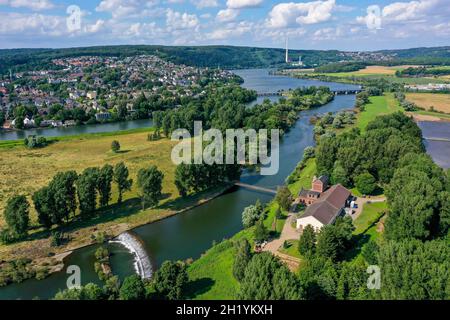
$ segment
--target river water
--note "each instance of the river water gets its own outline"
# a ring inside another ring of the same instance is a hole
[[[241,218],[241,213],[246,206],[254,204],[258,198],[265,204],[273,197],[267,194],[236,187],[225,194],[203,205],[178,215],[150,224],[139,227],[133,230],[133,234],[139,237],[151,259],[153,265],[156,269],[164,260],[184,260],[188,258],[196,259],[212,245],[213,241],[220,241],[231,236],[242,229]],[[245,183],[270,188],[274,188],[282,184],[301,159],[304,148],[314,144],[313,135],[313,126],[308,122],[311,116],[328,112],[334,112],[344,109],[353,108],[355,100],[354,95],[342,95],[326,105],[316,109],[301,112],[300,118],[295,125],[283,138],[280,144],[280,168],[278,174],[271,176],[262,176],[254,172],[245,173],[240,180]],[[245,81],[243,86],[261,92],[315,85],[316,86],[325,85],[335,89],[356,89],[356,86],[268,75],[268,70],[261,69],[236,71]],[[65,269],[41,281],[31,279],[19,284],[14,284],[0,289],[0,299],[30,299],[36,297],[47,299],[53,297],[58,290],[65,288],[67,276]],[[65,261],[67,266],[76,265],[80,266],[82,285],[91,282],[100,283],[94,271],[94,252],[98,246],[94,245],[74,251]],[[111,261],[113,272],[122,278],[135,272],[133,256],[127,249],[118,243],[111,243],[108,248],[112,254]]]
[[[50,137],[68,136],[84,134],[99,133],[119,131],[141,128],[150,127],[154,124],[151,119],[142,119],[140,120],[136,120],[98,124],[93,124],[67,127],[45,128],[37,128],[24,130],[10,131],[2,131],[0,128],[0,140],[19,140],[31,135]]]
[[[418,122],[419,127],[421,128],[427,153],[432,157],[435,163],[445,169],[450,168],[450,122],[420,121],[422,122]]]

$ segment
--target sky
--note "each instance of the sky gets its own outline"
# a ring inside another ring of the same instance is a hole
[[[291,49],[332,49],[352,51],[408,48],[416,47],[445,46],[450,45],[450,0],[415,0],[411,1],[359,0],[276,1],[272,0],[63,0],[0,0],[0,48],[57,48],[102,45],[137,44],[184,45],[227,45],[269,47],[284,47],[287,38]]]

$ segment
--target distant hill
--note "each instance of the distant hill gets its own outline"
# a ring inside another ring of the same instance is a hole
[[[219,67],[228,69],[241,68],[275,67],[284,66],[285,58],[285,50],[278,48],[267,48],[224,46],[171,46],[139,45],[124,45],[122,46],[109,46],[87,47],[56,49],[8,49],[0,50],[0,74],[6,74],[10,68],[16,71],[20,71],[32,69],[37,70],[46,68],[51,64],[51,60],[55,58],[81,56],[85,55],[116,56],[122,57],[143,54],[156,54],[173,62],[202,67]],[[334,62],[360,60],[373,62],[381,56],[380,61],[387,61],[382,59],[387,57],[391,64],[402,63],[425,63],[450,64],[450,47],[437,47],[435,48],[417,48],[401,50],[385,50],[359,53],[351,52],[343,52],[335,50],[289,50],[289,56],[292,61],[297,61],[301,55],[306,66],[319,66]]]

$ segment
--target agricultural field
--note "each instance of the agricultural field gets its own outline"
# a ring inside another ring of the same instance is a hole
[[[370,80],[384,79],[392,83],[415,84],[444,83],[450,83],[450,76],[430,77],[413,78],[403,77],[402,78],[394,76],[397,70],[402,70],[409,67],[419,67],[415,65],[402,65],[400,66],[368,66],[365,68],[357,71],[347,72],[325,73],[315,73],[310,71],[296,70],[289,72],[295,76],[311,78],[319,78],[324,76],[334,78],[338,81],[351,83],[358,79],[372,79]],[[430,69],[449,68],[447,67],[436,67]]]
[[[428,93],[407,93],[406,98],[407,100],[414,103],[418,106],[428,111],[437,111],[446,113],[450,114],[450,94]]]

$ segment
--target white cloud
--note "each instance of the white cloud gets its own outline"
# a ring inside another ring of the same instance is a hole
[[[85,32],[90,33],[96,33],[100,31],[105,25],[105,21],[101,19],[98,19],[95,24],[90,25],[86,25],[85,28]]]
[[[396,2],[388,5],[384,7],[382,11],[382,15],[384,18],[391,19],[397,21],[404,21],[416,19],[421,18],[428,10],[432,8],[440,2],[439,0],[424,0],[422,1],[400,2]]]
[[[249,36],[254,28],[253,24],[249,22],[241,22],[239,23],[231,23],[225,26],[218,29],[214,30],[206,35],[208,39],[213,40],[223,40],[231,38],[236,38],[245,35]]]
[[[64,34],[67,30],[65,18],[34,13],[30,14],[14,13],[6,13],[0,12],[0,34],[5,35],[15,35],[20,34],[21,36],[30,35],[41,35],[52,36]]]
[[[156,0],[147,1],[149,0],[102,0],[96,8],[96,12],[110,12],[113,18],[127,18],[134,17],[153,16],[153,11],[148,9],[153,7],[160,1]]]
[[[217,0],[191,0],[191,3],[197,7],[195,8],[201,9],[205,8],[216,7],[219,5]]]
[[[0,1],[0,5],[7,5],[14,8],[27,8],[36,11],[46,10],[54,8],[56,6],[49,0],[2,0],[4,1]]]
[[[292,2],[288,3],[281,3],[274,6],[270,12],[267,22],[270,27],[275,28],[282,28],[291,26],[296,23],[304,25],[307,24],[314,24],[330,20],[332,16],[332,11],[336,8],[335,0],[326,0],[324,1],[317,1],[302,3],[296,3]]]
[[[195,28],[199,25],[199,21],[196,15],[194,14],[189,14],[185,12],[183,13],[175,11],[171,9],[167,9],[166,14],[166,24],[169,29],[172,30],[188,29]]]
[[[237,9],[253,7],[259,6],[263,1],[264,0],[227,0],[227,7],[233,9]]]
[[[217,14],[217,20],[221,22],[227,22],[234,21],[237,17],[239,14],[239,10],[226,8],[228,9],[226,9],[220,10]]]
[[[448,21],[448,15],[450,12],[447,0],[414,0],[416,1],[402,2],[395,2],[382,7],[372,5],[367,8],[367,15],[357,17],[356,21],[360,23],[367,24],[370,19],[375,15],[382,19],[382,24],[384,25],[393,23],[412,22],[423,22],[427,20],[431,21],[439,17],[446,17]],[[373,8],[379,8],[375,11]]]

